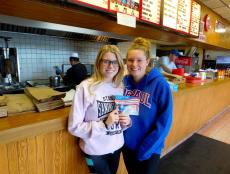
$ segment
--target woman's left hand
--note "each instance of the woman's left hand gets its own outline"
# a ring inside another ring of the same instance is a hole
[[[120,113],[119,116],[119,121],[122,126],[129,126],[131,124],[131,120],[129,116],[127,115],[122,114],[124,113]]]

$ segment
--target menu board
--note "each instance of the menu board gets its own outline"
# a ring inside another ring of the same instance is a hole
[[[191,20],[190,29],[190,34],[197,36],[198,36],[199,32],[200,19],[201,11],[201,7],[197,2],[193,1],[192,2]]]
[[[139,18],[140,4],[140,0],[110,0],[110,9],[108,10],[115,11],[123,13],[134,16],[138,18]]]
[[[190,22],[191,6],[191,0],[179,0],[178,4],[177,21],[177,30],[187,33],[189,33]]]
[[[83,2],[84,3],[92,6],[99,7],[104,9],[108,9],[108,0],[68,0],[68,2],[75,3]]]
[[[141,19],[143,20],[157,24],[160,24],[160,12],[161,4],[161,0],[142,0],[142,8]]]
[[[177,16],[178,4],[178,0],[164,0],[163,15],[163,26],[174,29],[177,29]]]

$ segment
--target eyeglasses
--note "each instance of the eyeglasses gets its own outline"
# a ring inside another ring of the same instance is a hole
[[[118,67],[119,65],[119,64],[117,60],[113,61],[108,60],[104,59],[103,58],[102,63],[107,66],[108,66],[112,64],[114,67]]]

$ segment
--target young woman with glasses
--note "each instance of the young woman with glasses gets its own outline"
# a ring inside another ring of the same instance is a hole
[[[129,174],[155,174],[160,159],[160,155],[163,148],[165,139],[169,131],[172,121],[172,95],[168,84],[162,75],[158,71],[156,68],[148,69],[151,54],[150,51],[150,42],[143,38],[136,38],[128,50],[126,60],[129,75],[125,76],[124,81],[125,89],[124,94],[128,96],[140,97],[139,114],[140,115],[136,116],[129,115],[132,121],[132,126],[124,132],[125,142],[123,153],[125,164]]]
[[[73,135],[80,138],[79,145],[85,156],[86,162],[91,172],[91,173],[104,174],[116,174],[119,163],[121,149],[124,143],[123,132],[130,124],[130,120],[129,116],[121,115],[116,108],[115,110],[115,105],[113,95],[123,95],[123,87],[122,82],[124,70],[123,60],[117,47],[113,45],[105,45],[100,50],[97,56],[95,64],[94,73],[91,78],[87,79],[77,86],[73,103],[69,117],[68,130]]]

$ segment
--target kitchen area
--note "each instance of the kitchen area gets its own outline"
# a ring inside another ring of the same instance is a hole
[[[22,93],[25,86],[48,86],[67,91],[68,89],[62,82],[61,77],[57,83],[58,84],[52,85],[51,78],[57,76],[55,72],[55,67],[59,67],[65,73],[71,66],[69,63],[69,58],[73,52],[78,52],[81,63],[85,64],[89,77],[93,71],[93,66],[97,52],[102,45],[112,43],[117,44],[121,51],[123,58],[125,59],[126,50],[129,46],[131,37],[130,38],[116,39],[105,36],[95,36],[87,34],[81,34],[62,31],[54,31],[47,29],[42,29],[25,27],[21,27],[20,32],[18,32],[18,26],[1,23],[0,26],[1,27],[0,36],[1,60],[5,60],[14,59],[10,69],[11,73],[3,72],[5,69],[3,61],[1,64],[1,77],[0,94],[13,93]],[[152,43],[152,60],[153,64],[150,66],[159,66],[159,59],[162,55],[167,56],[170,49],[176,47],[184,51],[184,53],[193,51],[190,54],[191,59],[193,55],[196,51],[204,52],[200,48],[194,47],[176,45],[164,42],[154,41]],[[193,64],[188,67],[185,67],[187,73],[194,71],[196,61],[199,67],[202,68],[202,62],[203,56],[201,53],[200,56],[195,58],[193,56]],[[225,52],[221,52],[218,54],[226,54]],[[28,33],[29,29],[34,32]],[[43,33],[41,34],[33,34],[35,33]]]
[[[87,41],[80,41],[69,38],[53,36],[33,34],[29,33],[20,33],[5,31],[0,31],[0,36],[6,38],[10,38],[8,42],[9,50],[14,49],[16,53],[15,57],[15,61],[14,72],[10,74],[12,74],[12,79],[10,80],[3,74],[1,82],[1,94],[9,92],[18,89],[22,88],[27,85],[33,81],[39,85],[50,85],[49,78],[52,76],[56,76],[54,67],[58,66],[65,72],[70,66],[69,62],[69,58],[73,52],[79,52],[80,61],[87,66],[89,75],[92,73],[92,67],[89,65],[93,65],[95,57],[97,51],[104,43],[96,42],[98,43]],[[0,46],[2,49],[2,53],[5,47],[5,43],[4,39],[0,39]],[[0,56],[7,60],[4,54]],[[2,23],[0,27],[4,27]],[[31,84],[32,86],[35,84]]]
[[[74,4],[63,0],[56,1],[48,0],[23,1],[19,2],[15,0],[1,1],[0,19],[0,95],[11,94],[23,94],[26,87],[50,87],[56,91],[62,93],[70,90],[63,82],[61,78],[59,82],[53,83],[51,79],[57,76],[54,67],[59,67],[64,73],[70,67],[69,58],[73,52],[77,52],[81,63],[86,65],[89,77],[93,72],[93,67],[98,50],[105,44],[114,44],[118,46],[125,60],[127,49],[134,38],[140,36],[151,39],[152,47],[152,66],[157,66],[162,55],[174,48],[178,49],[186,57],[191,58],[193,62],[190,67],[185,68],[185,73],[195,69],[197,65],[199,70],[203,68],[203,64],[208,54],[213,57],[222,56],[230,56],[230,36],[230,22],[224,21],[228,32],[221,35],[212,31],[208,32],[203,31],[202,39],[198,36],[193,36],[150,23],[137,21],[137,27],[133,28],[117,24],[115,13],[109,13],[103,9],[96,10],[90,6],[78,2]],[[69,134],[66,128],[70,106],[43,112],[20,113],[6,117],[0,118],[0,170],[2,174],[23,173],[76,174],[86,174],[88,170],[75,138]],[[172,128],[166,141],[164,153],[166,153],[187,136],[196,131],[219,113],[229,108],[230,102],[230,74],[223,75],[223,78],[214,72],[212,77],[201,83],[185,83],[185,79],[174,75],[169,77],[174,82],[181,80],[174,92],[172,86],[174,105],[173,113],[174,117]],[[219,18],[219,16],[202,4],[201,20],[208,12],[212,19]],[[117,173],[122,174],[127,172],[122,160]]]

